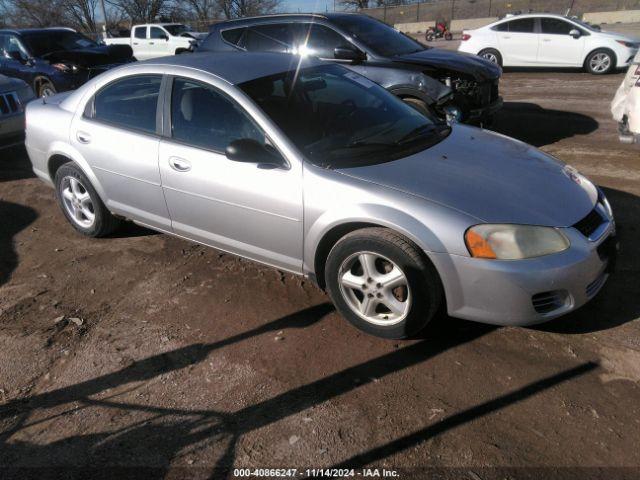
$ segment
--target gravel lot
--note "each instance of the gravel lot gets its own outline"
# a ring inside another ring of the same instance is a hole
[[[501,85],[506,104],[493,128],[533,144],[577,167],[606,189],[618,219],[621,247],[618,271],[595,300],[580,311],[537,328],[495,328],[444,317],[430,326],[420,339],[403,342],[379,340],[356,331],[333,311],[325,294],[303,279],[132,225],[113,238],[95,240],[83,239],[66,224],[50,190],[33,177],[23,150],[0,151],[0,478],[228,478],[237,467],[292,467],[367,466],[396,468],[401,478],[640,478],[640,148],[619,144],[608,107],[623,74],[596,77],[576,72],[506,72]]]

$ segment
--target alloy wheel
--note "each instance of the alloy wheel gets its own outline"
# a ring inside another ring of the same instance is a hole
[[[375,325],[388,326],[397,324],[406,318],[411,308],[412,298],[408,280],[405,274],[396,264],[386,257],[374,252],[357,252],[345,259],[340,267],[338,279],[341,293],[349,308],[361,318]]]
[[[611,58],[608,54],[604,53],[597,53],[591,58],[589,63],[591,70],[598,73],[602,73],[606,71],[610,68],[611,64]]]
[[[64,207],[70,218],[79,226],[85,229],[91,228],[95,221],[95,211],[93,203],[89,193],[84,185],[76,178],[71,176],[67,176],[62,179],[61,193]]]

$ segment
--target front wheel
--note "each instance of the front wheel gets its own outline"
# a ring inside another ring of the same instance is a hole
[[[424,328],[435,316],[443,297],[441,283],[435,268],[415,244],[392,230],[377,227],[358,230],[343,237],[330,251],[325,270],[325,280],[330,295],[339,312],[353,325],[366,332],[382,338],[398,339],[410,337]]]
[[[48,97],[56,94],[57,92],[54,86],[51,82],[47,80],[43,80],[40,84],[38,88],[38,96],[41,97]]]
[[[425,37],[426,41],[430,42],[433,41],[434,37],[434,34],[432,32],[428,32]]]
[[[585,63],[585,67],[588,73],[596,75],[601,75],[609,73],[614,68],[615,64],[613,56],[611,52],[607,50],[597,50],[588,55]]]
[[[411,97],[406,97],[402,99],[405,103],[421,113],[428,116],[430,113],[429,108],[425,102],[417,98]]]

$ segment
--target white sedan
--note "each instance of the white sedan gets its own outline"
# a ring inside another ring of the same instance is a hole
[[[617,33],[601,31],[586,23],[574,18],[551,14],[526,14],[508,17],[475,30],[464,31],[459,51],[475,54],[506,67],[580,67],[593,74],[605,74],[616,68],[628,67],[640,45],[640,41]]]

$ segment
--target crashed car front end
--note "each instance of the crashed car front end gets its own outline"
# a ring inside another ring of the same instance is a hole
[[[456,72],[442,72],[436,77],[443,83],[451,89],[453,93],[453,102],[462,110],[464,121],[469,122],[483,122],[489,120],[496,112],[502,108],[503,102],[502,98],[499,94],[499,79],[479,81],[470,76],[461,74]]]
[[[615,96],[611,105],[611,109],[613,117],[618,123],[619,138],[621,142],[629,144],[640,144],[640,50],[630,65],[626,75]]]

